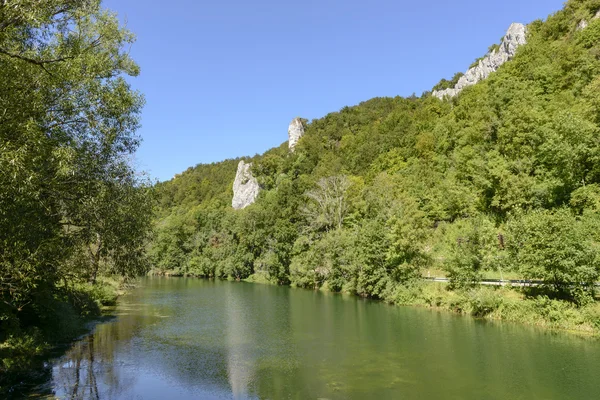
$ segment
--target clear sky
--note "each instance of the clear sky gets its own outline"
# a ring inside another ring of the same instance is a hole
[[[297,1],[273,0],[105,0],[104,5],[117,12],[138,38],[130,53],[141,66],[141,75],[132,81],[133,86],[144,93],[147,103],[143,113],[140,134],[144,139],[137,155],[137,166],[159,180],[166,180],[194,165],[263,152],[286,141],[288,124],[296,115],[310,120],[375,97],[418,94],[430,89],[442,78],[450,78],[455,72],[465,71],[474,59],[485,54],[489,46],[498,42],[512,22],[532,22],[562,8],[563,0],[434,0],[424,1],[380,0],[309,0]]]

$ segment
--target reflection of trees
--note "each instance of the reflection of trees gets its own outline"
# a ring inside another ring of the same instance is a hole
[[[253,375],[249,392],[258,398],[265,399],[294,398],[312,398],[306,395],[304,387],[306,383],[305,379],[299,374],[300,370],[298,362],[300,356],[293,336],[291,300],[292,292],[289,288],[258,285],[244,285],[249,293],[243,293],[243,303],[247,304],[245,321],[252,326],[253,338],[251,345],[255,350],[255,356],[253,362]],[[234,287],[235,292],[239,293],[240,289]]]
[[[99,399],[100,397],[96,376],[96,365],[94,351],[94,340],[93,336],[89,336],[80,342],[76,343],[66,356],[70,360],[58,366],[55,370],[55,384],[63,393],[65,398],[76,399]]]
[[[111,398],[125,391],[128,387],[127,382],[116,367],[112,360],[103,358],[104,353],[96,347],[98,340],[95,336],[90,335],[74,345],[63,358],[67,361],[56,366],[54,370],[54,382],[57,393],[62,398],[76,400],[84,399],[97,400],[104,398]]]
[[[117,321],[99,325],[94,333],[75,343],[56,364],[53,371],[53,380],[56,393],[60,398],[71,399],[99,399],[121,397],[135,384],[135,376],[125,374],[123,369],[116,363],[115,358],[119,344],[129,343],[142,326],[151,324],[157,320],[156,310],[146,307],[139,307],[134,304],[124,304],[118,311],[122,314]]]

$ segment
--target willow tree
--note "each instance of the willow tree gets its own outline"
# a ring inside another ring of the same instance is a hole
[[[24,321],[23,314],[32,313],[39,317],[41,305],[56,297],[56,289],[77,280],[94,279],[94,260],[110,266],[112,271],[129,274],[131,265],[139,271],[140,240],[148,234],[150,204],[144,194],[144,185],[132,169],[128,160],[140,142],[136,134],[143,97],[131,88],[123,76],[136,76],[140,69],[127,54],[135,36],[120,26],[115,15],[101,8],[99,0],[0,0],[0,323],[0,341],[8,321]],[[87,269],[71,268],[73,256],[85,248],[98,252],[89,261]],[[123,255],[131,244],[137,245],[128,258]],[[37,318],[30,315],[26,320],[34,325]],[[99,250],[98,241],[111,244]]]

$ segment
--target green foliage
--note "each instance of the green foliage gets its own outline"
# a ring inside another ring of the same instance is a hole
[[[593,242],[587,227],[567,209],[559,209],[555,211],[537,210],[527,214],[515,216],[508,224],[508,247],[514,267],[527,279],[542,279],[549,289],[558,294],[573,300],[579,304],[584,304],[592,299],[594,286],[600,275],[600,254],[597,247]]]
[[[470,64],[469,69],[470,69],[474,68],[478,66],[481,60],[483,60],[484,57],[479,57]],[[493,45],[492,48],[494,47]]]
[[[582,214],[587,211],[590,211],[595,213],[600,212],[600,186],[597,184],[592,184],[581,187],[577,189],[571,193],[570,205],[578,214]]]
[[[427,237],[430,233],[430,224],[423,212],[418,209],[417,202],[413,199],[406,197],[397,200],[390,217],[388,221],[390,244],[388,251],[388,258],[391,265],[392,265],[391,276],[395,281],[401,282],[405,282],[420,276],[420,269],[426,267],[429,262],[428,254],[424,248]]]
[[[454,75],[452,79],[449,80],[443,79],[433,87],[432,91],[440,91],[451,88],[454,88],[458,82],[460,78],[465,75],[461,72],[459,72]]]
[[[387,252],[390,247],[390,236],[386,234],[387,230],[383,221],[373,220],[369,220],[359,227],[356,233],[357,237],[353,247],[353,259],[352,263],[354,267],[355,283],[354,292],[363,297],[384,298],[386,294],[386,289],[391,285],[390,274],[392,264],[387,256]]]
[[[305,217],[307,221],[307,225],[313,230],[318,231],[322,230],[341,229],[348,212],[347,197],[347,192],[351,184],[347,177],[343,176],[334,176],[320,179],[317,184],[317,188],[306,193],[307,202],[306,206],[302,209],[302,213]]]
[[[492,314],[503,306],[505,298],[500,291],[494,290],[477,290],[471,292],[469,297],[470,307],[470,315],[481,318]]]
[[[4,342],[0,344],[0,371],[25,371],[30,367],[31,359],[42,354],[46,351],[48,346],[44,342],[41,334],[37,329],[32,329],[30,333],[18,335],[10,335]],[[0,379],[0,384],[2,383]]]
[[[297,242],[298,247],[303,247],[297,256],[293,258],[290,266],[291,282],[298,287],[317,288],[324,286],[326,284],[329,289],[333,291],[341,291],[345,284],[350,281],[353,271],[353,267],[351,263],[352,257],[352,243],[354,238],[348,233],[340,229],[326,233],[321,239],[313,242],[314,243]]]
[[[137,76],[140,68],[130,59],[128,50],[135,36],[120,26],[116,15],[101,8],[99,0],[0,1],[0,160],[0,339],[15,355],[15,364],[7,360],[6,368],[21,364],[19,353],[37,354],[38,342],[62,340],[70,337],[80,326],[82,317],[96,315],[99,310],[98,301],[107,303],[109,295],[97,282],[102,275],[113,274],[132,276],[147,271],[144,254],[151,227],[153,201],[148,183],[133,170],[128,161],[141,141],[136,133],[144,100],[140,94],[130,88],[125,76]]]
[[[225,203],[228,203],[232,194],[231,186],[235,176],[239,159],[234,159],[212,164],[201,165],[191,168],[176,176],[170,181],[157,184],[156,189],[159,198],[160,210],[168,210],[175,207],[181,207],[187,209],[192,208],[203,202],[217,201],[221,200]]]
[[[491,45],[488,49],[488,53],[490,53],[498,51],[500,49],[500,45],[498,44],[495,44]]]
[[[444,266],[448,273],[451,283],[451,287],[464,288],[476,285],[483,277],[483,271],[493,270],[499,247],[496,230],[492,221],[482,215],[465,220],[460,220],[450,226],[446,235],[449,249],[449,257]]]
[[[578,321],[591,300],[591,283],[598,278],[600,179],[600,41],[596,40],[598,20],[582,31],[575,30],[581,18],[590,21],[600,7],[599,0],[571,0],[558,13],[529,25],[528,42],[515,57],[487,79],[467,89],[451,101],[441,101],[427,93],[419,98],[376,98],[305,123],[305,134],[292,154],[285,144],[252,158],[252,171],[263,189],[256,203],[239,212],[230,209],[231,189],[238,160],[197,166],[156,187],[160,208],[150,255],[157,272],[237,279],[251,278],[315,289],[344,291],[397,303],[432,305],[485,317],[532,319],[533,323],[550,324],[553,318],[541,311],[549,307],[566,307],[561,313],[567,321]],[[481,291],[474,286],[487,274],[545,280],[547,287],[528,294],[548,296],[550,305],[536,308],[534,299],[521,305],[507,292]],[[420,285],[419,278],[431,271],[447,273],[455,291]],[[442,80],[433,90],[453,87],[462,75],[457,73],[452,80]]]

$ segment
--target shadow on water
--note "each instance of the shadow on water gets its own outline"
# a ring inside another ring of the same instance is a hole
[[[197,399],[309,398],[448,399],[496,399],[566,398],[600,399],[595,374],[600,361],[600,346],[597,342],[510,324],[493,323],[424,309],[393,307],[376,302],[346,296],[254,284],[183,279],[148,278],[141,287],[122,299],[116,310],[117,319],[98,325],[93,335],[86,336],[48,364],[45,386],[39,386],[31,394],[64,399]]]
[[[53,398],[52,381],[53,376],[51,360],[66,356],[75,347],[81,342],[88,340],[93,334],[97,326],[107,323],[113,322],[117,320],[117,315],[112,315],[110,309],[108,314],[94,319],[87,322],[82,329],[82,334],[72,341],[67,343],[57,344],[48,352],[32,361],[33,367],[30,371],[12,374],[2,377],[2,382],[4,391],[0,391],[1,398],[16,399],[30,397],[31,393],[35,393],[36,397],[48,397]]]

